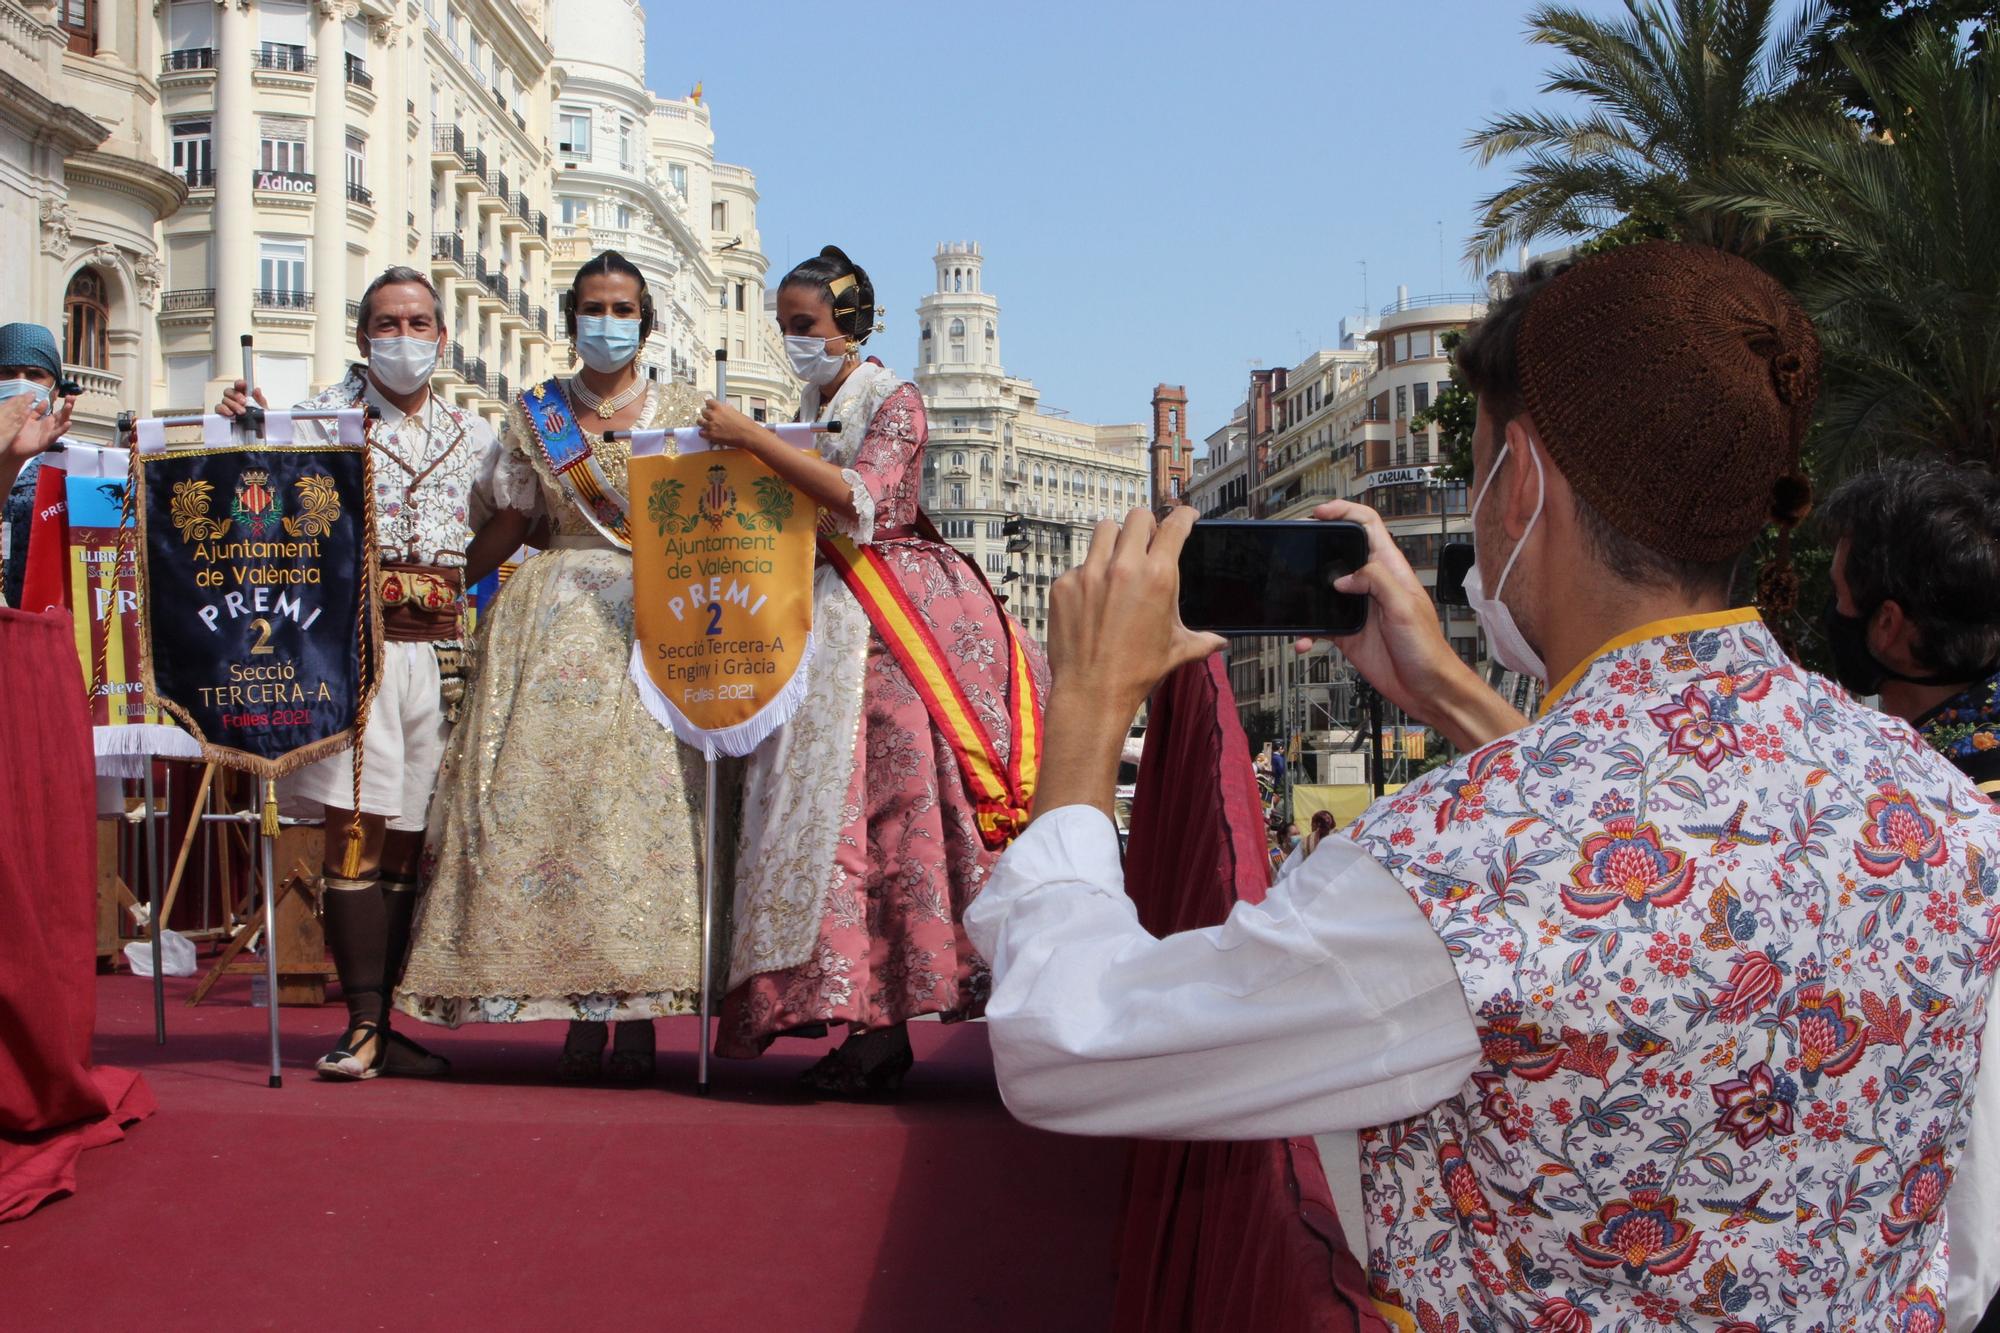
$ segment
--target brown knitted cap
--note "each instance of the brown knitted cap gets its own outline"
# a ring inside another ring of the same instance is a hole
[[[1782,286],[1744,259],[1701,245],[1655,242],[1614,249],[1557,274],[1528,304],[1517,343],[1522,401],[1552,459],[1578,493],[1619,532],[1668,558],[1691,562],[1725,561],[1745,551],[1767,522],[1793,523],[1803,516],[1810,492],[1799,472],[1799,453],[1820,386],[1820,343],[1805,312]]]

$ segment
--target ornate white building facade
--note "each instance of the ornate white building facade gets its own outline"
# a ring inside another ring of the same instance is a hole
[[[645,17],[638,0],[563,0],[553,8],[554,282],[565,293],[577,267],[599,251],[615,248],[645,273],[657,308],[655,330],[641,356],[648,373],[713,389],[714,351],[724,349],[729,355],[729,398],[761,419],[788,420],[798,401],[798,387],[785,367],[781,338],[763,310],[765,267],[756,225],[757,190],[752,172],[715,160],[711,110],[696,97],[669,100],[648,90],[644,71]],[[571,363],[560,317],[556,321],[558,369]]]
[[[0,0],[0,212],[18,246],[0,270],[0,320],[38,322],[56,333],[70,377],[84,385],[72,434],[108,441],[118,411],[153,407],[160,363],[155,317],[165,276],[161,223],[179,210],[188,196],[183,184],[159,165],[163,149],[154,74],[159,56],[159,28],[149,3],[55,4]]]
[[[273,402],[289,401],[338,378],[354,355],[354,317],[360,292],[383,268],[400,263],[427,270],[440,289],[450,333],[436,385],[457,403],[494,415],[512,388],[544,370],[550,341],[548,79],[552,53],[539,0],[164,0],[160,91],[167,164],[187,185],[191,200],[168,227],[168,290],[161,314],[165,398],[175,409],[197,408],[240,372],[240,337],[254,336],[258,380]]]
[[[977,243],[940,244],[934,256],[935,288],[918,302],[918,356],[914,379],[926,400],[930,435],[924,466],[923,504],[949,542],[971,555],[1009,598],[1009,607],[1035,637],[1046,637],[1049,585],[1085,555],[1094,523],[1149,502],[1147,427],[1143,424],[1088,425],[1042,407],[1034,382],[1005,372],[1000,357],[998,300],[983,289],[983,256]],[[1010,539],[1004,528],[1018,519],[1021,531]]]

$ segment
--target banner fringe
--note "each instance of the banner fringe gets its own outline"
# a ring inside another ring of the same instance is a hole
[[[647,670],[641,644],[634,641],[628,673],[647,712],[662,726],[671,730],[682,742],[702,752],[709,761],[722,756],[738,758],[747,756],[793,717],[808,693],[809,670],[816,650],[816,636],[809,631],[796,668],[786,686],[751,717],[730,727],[709,731],[696,726],[679,711],[653,681]]]

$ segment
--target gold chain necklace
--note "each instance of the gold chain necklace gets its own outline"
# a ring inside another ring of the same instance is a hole
[[[594,410],[601,420],[609,420],[620,410],[635,400],[645,389],[648,380],[641,377],[625,390],[608,399],[600,398],[585,385],[579,375],[571,378],[569,382],[572,393],[580,404],[587,409]]]

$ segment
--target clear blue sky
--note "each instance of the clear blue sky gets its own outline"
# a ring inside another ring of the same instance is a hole
[[[1155,383],[1186,383],[1198,440],[1240,404],[1251,364],[1286,365],[1337,339],[1340,317],[1367,302],[1379,308],[1405,283],[1414,294],[1475,288],[1459,257],[1477,199],[1504,183],[1502,168],[1477,169],[1461,144],[1494,111],[1533,103],[1552,53],[1522,40],[1527,4],[1498,0],[1345,0],[1276,4],[983,0],[979,3],[687,5],[648,0],[647,82],[663,95],[683,95],[700,79],[713,112],[718,156],[756,171],[762,196],[760,224],[773,278],[826,242],[839,243],[872,273],[886,319],[879,354],[906,373],[914,362],[915,302],[932,284],[931,252],[940,240],[979,240],[986,254],[986,288],[1001,300],[1003,361],[1082,421],[1146,420]],[[1619,8],[1612,0],[1581,0],[1592,11]]]

